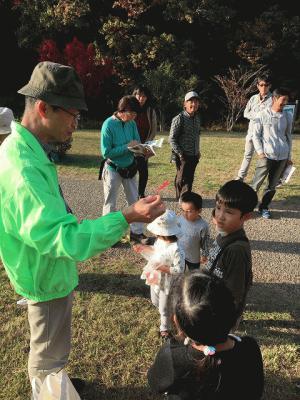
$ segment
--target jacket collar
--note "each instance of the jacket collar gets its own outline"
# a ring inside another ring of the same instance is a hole
[[[14,121],[12,123],[12,127],[13,131],[25,141],[25,142],[31,149],[35,154],[38,159],[43,163],[47,164],[50,163],[52,164],[46,153],[46,152],[41,143],[32,133],[19,123],[18,123]]]

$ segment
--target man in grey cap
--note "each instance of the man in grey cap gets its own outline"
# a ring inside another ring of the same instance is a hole
[[[0,145],[6,137],[11,133],[11,123],[14,119],[13,111],[9,108],[5,107],[0,107]]]
[[[124,209],[93,220],[84,220],[79,223],[64,200],[58,181],[56,167],[48,156],[49,146],[53,143],[62,142],[71,137],[77,126],[81,110],[87,110],[82,83],[72,67],[50,62],[41,62],[34,68],[29,83],[18,91],[25,96],[25,110],[20,124],[12,122],[12,132],[0,147],[1,168],[0,173],[0,238],[0,255],[9,278],[16,292],[27,299],[30,331],[30,347],[28,370],[31,383],[37,394],[40,386],[47,375],[60,370],[66,365],[70,353],[71,337],[71,314],[74,288],[78,285],[78,274],[76,263],[87,259],[110,247],[119,240],[132,222],[150,222],[166,210],[159,196],[149,196]]]
[[[175,181],[176,198],[178,201],[182,193],[188,191],[192,191],[192,185],[193,183],[195,170],[200,158],[199,143],[200,145],[200,117],[198,113],[199,105],[199,94],[192,90],[186,93],[183,106],[184,110],[174,117],[172,120],[169,137],[169,141],[172,148],[172,152],[175,157],[176,169],[177,171]]]

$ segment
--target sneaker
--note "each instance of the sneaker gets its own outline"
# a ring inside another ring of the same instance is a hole
[[[263,218],[268,219],[272,218],[271,217],[271,214],[269,210],[267,209],[263,209],[259,210],[259,212]]]
[[[25,298],[21,298],[21,299],[17,301],[17,305],[21,306],[22,307],[27,307],[28,303],[27,299]]]
[[[153,238],[149,237],[148,237],[142,233],[140,234],[136,234],[132,232],[130,232],[130,241],[132,241],[143,244],[147,245],[151,245],[153,242]]]

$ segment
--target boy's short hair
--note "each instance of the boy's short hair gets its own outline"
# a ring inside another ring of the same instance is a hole
[[[272,93],[272,96],[276,98],[277,98],[284,96],[288,96],[289,98],[290,94],[290,93],[288,89],[284,87],[279,87],[275,89],[274,89]]]
[[[241,211],[242,215],[253,211],[256,206],[258,202],[258,198],[257,194],[252,187],[245,183],[239,180],[232,180],[225,183],[218,191],[216,195],[216,202],[225,204],[228,207],[237,209]]]
[[[192,203],[195,208],[195,209],[199,210],[202,209],[202,196],[194,192],[187,191],[182,194],[180,198],[180,203],[183,202],[188,203]]]

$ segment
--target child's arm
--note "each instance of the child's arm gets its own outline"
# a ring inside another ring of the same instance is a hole
[[[153,254],[154,251],[153,246],[140,244],[136,244],[132,246],[134,252],[142,254],[140,253],[142,253],[150,255]]]
[[[170,267],[168,265],[162,264],[160,265],[156,268],[157,270],[162,272],[165,273],[170,274]]]

